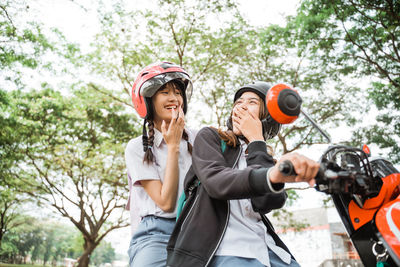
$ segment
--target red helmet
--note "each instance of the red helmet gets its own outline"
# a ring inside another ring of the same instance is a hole
[[[187,110],[187,98],[190,98],[192,91],[192,83],[188,74],[183,68],[175,64],[168,62],[161,62],[152,64],[144,68],[138,75],[134,82],[131,94],[134,107],[141,118],[152,119],[153,115],[153,110],[151,98],[162,86],[169,82],[174,81],[179,85],[182,90],[182,95],[184,103],[183,108],[185,114]]]

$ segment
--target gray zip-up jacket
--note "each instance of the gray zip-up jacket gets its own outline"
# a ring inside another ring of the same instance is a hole
[[[185,185],[186,203],[179,217],[167,247],[168,254],[167,266],[172,267],[200,267],[207,266],[217,250],[226,230],[230,213],[229,200],[250,198],[254,212],[259,212],[268,232],[278,245],[290,253],[288,249],[274,231],[273,227],[265,215],[272,210],[281,208],[285,203],[287,196],[285,192],[277,193],[272,192],[267,182],[266,177],[267,170],[274,165],[273,157],[268,154],[265,142],[259,141],[251,142],[248,146],[247,168],[241,170],[234,168],[238,162],[241,152],[241,145],[235,147],[227,146],[222,153],[221,140],[216,130],[207,126],[199,131],[194,142],[192,157],[192,165],[185,178]],[[273,189],[278,190],[283,188],[284,184],[275,184]]]

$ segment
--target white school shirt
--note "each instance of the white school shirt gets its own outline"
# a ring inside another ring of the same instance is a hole
[[[133,234],[141,218],[148,215],[154,215],[165,218],[176,218],[176,209],[172,212],[165,212],[160,208],[155,203],[140,184],[140,180],[159,180],[163,183],[167,159],[167,145],[164,140],[161,132],[154,128],[154,138],[152,150],[156,162],[149,164],[143,161],[145,152],[143,150],[142,136],[130,140],[125,150],[125,158],[127,169],[130,188],[130,194],[126,209],[130,209],[131,225],[131,233]],[[183,138],[180,143],[178,163],[179,171],[179,178],[177,200],[183,191],[183,185],[185,176],[190,167],[192,162],[192,158],[187,148],[187,142]],[[192,145],[197,132],[189,129],[185,129],[188,135],[189,141]]]
[[[215,255],[222,256],[235,256],[247,258],[254,258],[261,262],[263,265],[271,267],[268,252],[268,248],[272,250],[281,260],[288,264],[291,262],[291,255],[283,249],[275,244],[275,242],[270,234],[268,234],[266,227],[263,222],[259,213],[254,211],[250,199],[241,199],[237,200],[230,200],[230,215],[228,225],[225,234]],[[247,149],[247,145],[244,141],[240,140],[242,148],[242,152],[240,156],[237,168],[241,170],[246,168],[247,166],[245,151]]]

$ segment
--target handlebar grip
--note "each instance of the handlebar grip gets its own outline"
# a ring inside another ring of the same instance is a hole
[[[285,176],[297,175],[294,169],[294,167],[292,163],[288,160],[284,160],[278,167],[279,171]]]
[[[279,171],[285,176],[297,175],[297,173],[295,172],[293,164],[288,160],[284,160],[278,167]],[[316,176],[314,177],[317,179],[321,179],[324,177],[325,171],[322,165],[320,165],[320,167]]]

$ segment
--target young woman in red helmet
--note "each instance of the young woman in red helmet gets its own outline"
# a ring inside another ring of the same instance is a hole
[[[175,223],[177,198],[183,190],[183,183],[184,177],[191,164],[191,144],[194,139],[194,132],[185,128],[184,114],[187,110],[187,98],[191,96],[192,86],[189,76],[183,68],[167,61],[147,66],[140,72],[135,81],[132,90],[132,101],[137,112],[144,120],[143,135],[129,141],[125,151],[125,156],[130,187],[130,197],[127,208],[131,210],[131,222],[133,233],[128,252],[130,259],[130,266],[165,266],[166,254],[166,246]],[[136,221],[137,218],[141,219],[138,226]]]
[[[180,267],[201,267],[205,266],[216,267],[224,266],[229,267],[299,266],[286,246],[277,235],[265,214],[284,205],[287,196],[284,190],[284,182],[307,182],[312,185],[320,164],[297,153],[286,154],[277,161],[277,165],[286,160],[291,161],[297,175],[285,176],[275,167],[275,161],[267,149],[265,140],[273,137],[280,131],[280,125],[269,115],[266,105],[266,95],[271,86],[264,82],[256,82],[242,87],[234,95],[234,105],[228,123],[228,131],[223,131],[208,127],[201,129],[197,135],[193,146],[192,165],[185,179],[186,203],[178,219],[167,248],[168,252],[167,266]]]

